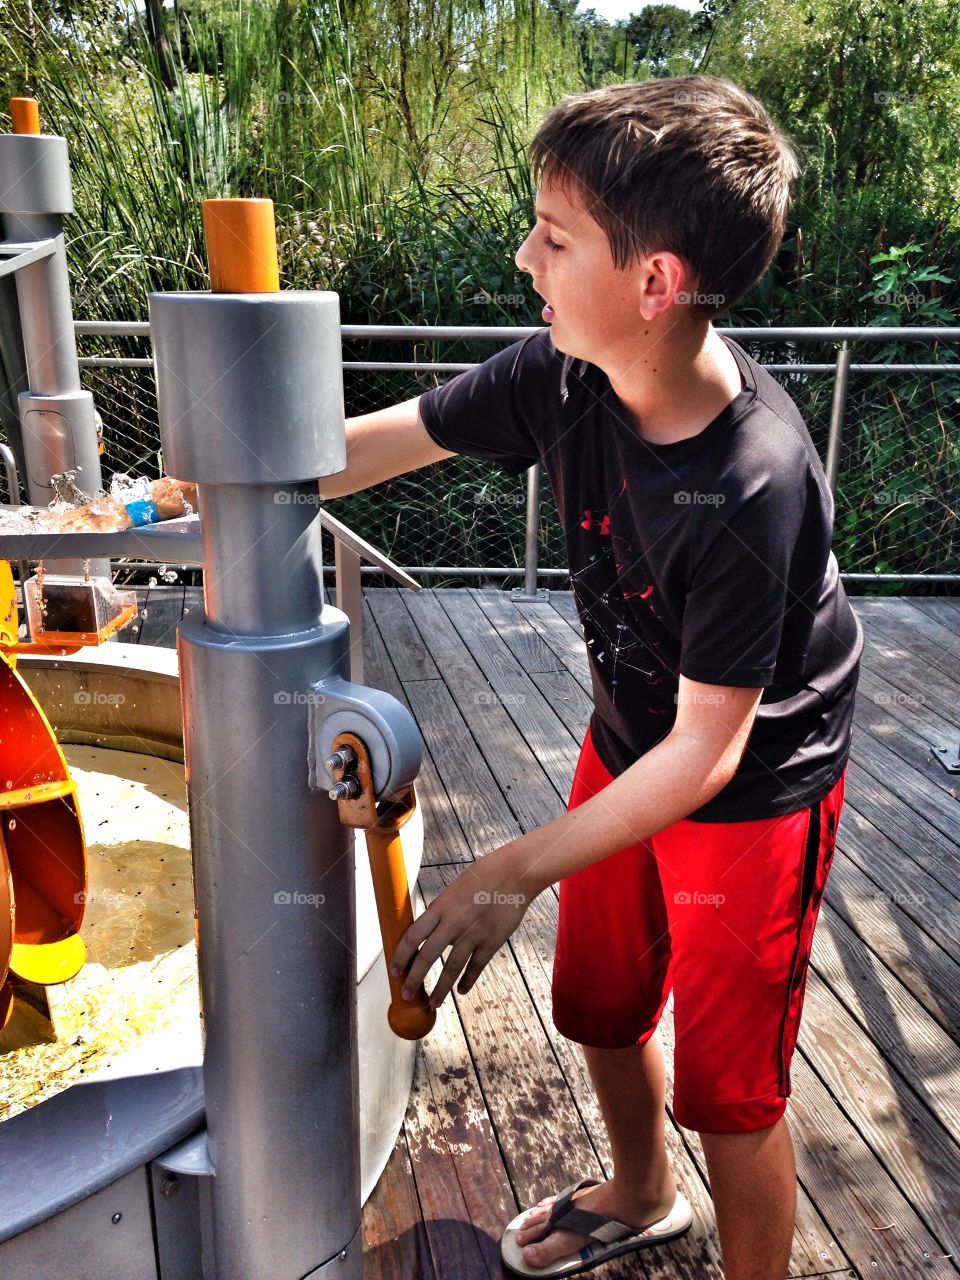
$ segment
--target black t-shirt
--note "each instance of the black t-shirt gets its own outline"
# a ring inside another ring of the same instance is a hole
[[[570,575],[587,646],[594,698],[590,727],[599,757],[615,777],[669,733],[675,719],[679,674],[702,683],[765,689],[742,760],[734,777],[715,797],[687,817],[703,821],[739,821],[770,817],[804,808],[822,798],[839,778],[848,758],[863,633],[841,584],[831,545],[834,505],[823,470],[802,417],[786,391],[734,341],[723,338],[737,361],[744,384],[739,394],[696,436],[661,446],[641,439],[602,369],[559,352],[544,329],[422,395],[419,409],[428,433],[445,450],[493,461],[513,475],[541,460],[548,474],[564,531]]]

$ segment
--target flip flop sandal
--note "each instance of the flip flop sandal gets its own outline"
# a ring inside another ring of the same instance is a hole
[[[572,1276],[591,1270],[614,1257],[660,1244],[681,1237],[692,1225],[692,1210],[686,1198],[678,1191],[674,1206],[665,1217],[642,1228],[626,1225],[614,1219],[582,1208],[573,1203],[574,1194],[582,1188],[601,1184],[595,1179],[584,1179],[564,1189],[550,1209],[550,1213],[539,1235],[525,1242],[524,1246],[544,1240],[553,1230],[560,1228],[591,1236],[596,1243],[586,1245],[577,1252],[563,1256],[542,1267],[531,1266],[525,1262],[516,1237],[531,1209],[524,1210],[506,1226],[501,1243],[501,1254],[504,1265],[517,1275],[528,1277]]]

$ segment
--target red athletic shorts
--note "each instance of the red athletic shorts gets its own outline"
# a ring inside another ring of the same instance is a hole
[[[791,1089],[790,1066],[798,1032],[813,933],[833,856],[847,770],[819,803],[776,818],[726,823],[680,820],[647,840],[616,852],[559,881],[559,923],[552,984],[553,1020],[562,1035],[583,1045],[613,1048],[645,1043],[657,1026],[672,987],[674,994],[674,1116],[687,1129],[710,1133],[746,1132],[770,1127],[783,1115]],[[568,810],[602,790],[613,779],[596,754],[588,727],[575,774]]]

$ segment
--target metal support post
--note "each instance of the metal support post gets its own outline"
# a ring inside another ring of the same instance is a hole
[[[63,230],[63,215],[74,212],[66,139],[40,133],[36,112],[13,111],[15,124],[28,131],[0,135],[0,214],[4,235],[0,253],[15,259],[5,269],[15,271],[16,285],[29,389],[18,396],[18,410],[26,469],[25,482],[30,503],[44,508],[52,498],[51,475],[78,470],[78,486],[91,497],[100,491],[102,484],[96,418],[92,394],[81,388]],[[48,572],[80,574],[84,568],[82,560],[52,559],[46,562]],[[86,567],[91,576],[110,575],[110,560],[96,559]]]
[[[216,1280],[297,1280],[320,1273],[359,1280],[361,1270],[358,1062],[354,836],[325,792],[309,788],[310,687],[319,680],[350,677],[350,627],[341,611],[324,607],[317,480],[346,466],[338,295],[327,292],[280,292],[268,279],[248,291],[243,278],[225,284],[216,264],[239,231],[231,217],[270,217],[253,248],[262,265],[276,254],[271,201],[207,201],[204,208],[214,291],[150,295],[163,454],[173,475],[197,482],[204,547],[204,609],[187,615],[178,632],[204,1027],[204,1084],[209,1162],[210,1248]]]

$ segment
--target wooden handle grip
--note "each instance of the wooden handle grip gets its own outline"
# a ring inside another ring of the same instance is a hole
[[[389,1025],[396,1035],[405,1039],[420,1039],[435,1025],[436,1013],[430,1007],[423,985],[410,1002],[402,999],[403,976],[392,977],[389,971],[395,949],[405,932],[413,923],[413,914],[399,829],[406,817],[399,809],[392,806],[378,824],[366,830],[368,853],[384,947],[384,957],[387,967],[392,1001],[388,1013]]]

